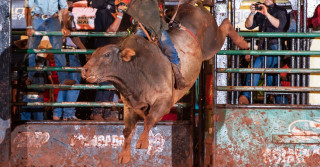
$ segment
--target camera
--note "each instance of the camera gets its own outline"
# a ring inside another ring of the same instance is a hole
[[[262,7],[257,5],[263,4],[265,3],[258,2],[254,4],[255,8],[255,10],[262,10]]]
[[[117,6],[117,8],[120,6],[125,6],[127,5],[123,2],[121,2],[115,6]],[[123,13],[123,10],[119,9],[117,9],[119,13]]]

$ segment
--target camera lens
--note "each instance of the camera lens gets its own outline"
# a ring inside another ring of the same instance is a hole
[[[254,7],[255,5],[255,10],[262,10],[262,7],[258,6],[263,3],[258,2],[256,3],[255,3]]]

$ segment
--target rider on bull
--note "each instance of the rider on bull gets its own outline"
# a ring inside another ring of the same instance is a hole
[[[131,0],[130,4],[129,2],[127,13],[131,15],[134,19],[143,24],[140,24],[140,28],[137,30],[135,34],[145,37],[147,37],[146,32],[154,36],[158,37],[160,46],[161,49],[168,58],[171,63],[175,78],[176,88],[181,89],[187,87],[186,81],[182,75],[180,67],[180,60],[178,54],[170,37],[166,30],[168,30],[167,24],[161,16],[162,10],[162,5],[159,6],[159,0]],[[143,30],[145,26],[147,30]],[[157,10],[160,9],[160,13],[159,10]]]

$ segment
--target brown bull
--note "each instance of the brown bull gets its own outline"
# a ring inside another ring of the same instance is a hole
[[[227,35],[231,37],[234,43],[241,48],[248,48],[248,44],[235,31],[230,23],[226,18],[218,28],[215,18],[205,9],[200,6],[196,7],[190,2],[180,6],[175,20],[181,23],[187,29],[172,29],[169,33],[175,46],[180,58],[182,72],[189,86],[182,90],[176,90],[174,87],[174,78],[170,62],[166,56],[161,51],[158,46],[137,35],[132,35],[118,45],[109,45],[99,48],[93,53],[92,57],[83,68],[82,73],[83,78],[92,83],[97,83],[105,81],[111,81],[124,98],[124,118],[125,128],[123,132],[125,139],[124,145],[121,153],[119,156],[119,163],[125,163],[129,162],[131,157],[130,146],[135,127],[139,117],[144,118],[144,129],[136,145],[137,149],[147,149],[149,144],[148,138],[150,129],[165,115],[169,113],[170,109],[191,87],[196,80],[199,74],[202,62],[212,58],[221,48]]]

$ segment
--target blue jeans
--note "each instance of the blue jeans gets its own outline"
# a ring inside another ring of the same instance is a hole
[[[22,109],[24,111],[20,112],[21,121],[22,120],[32,120],[30,119],[37,120],[43,120],[44,118],[44,107],[40,106],[36,106],[32,107],[28,106],[23,106]],[[23,102],[43,102],[43,98],[38,97],[34,98],[31,97],[27,95],[23,95]]]
[[[170,37],[167,31],[163,30],[161,36],[161,40],[159,42],[161,49],[168,58],[171,63],[178,65],[180,62],[180,58],[179,60],[178,54]],[[142,29],[140,28],[134,33],[136,34],[143,37],[146,37],[146,35]]]
[[[78,98],[80,91],[81,90],[59,90],[59,93],[57,98],[57,102],[76,102]],[[63,118],[70,118],[74,116],[76,111],[74,107],[68,108],[55,108],[53,111],[53,116],[59,117],[63,116]],[[76,81],[76,84],[80,84],[81,80],[81,73],[77,72],[66,72],[67,74],[67,78]],[[69,55],[70,68],[71,67],[81,67],[81,63],[80,63],[78,55]]]
[[[60,22],[58,18],[51,18],[44,20],[41,18],[37,17],[33,17],[32,21],[32,25],[35,31],[61,31],[61,27]],[[62,47],[62,37],[60,36],[49,36],[49,40],[54,50],[55,49],[61,49]],[[36,36],[34,37],[30,37],[28,41],[28,49],[38,49],[38,45],[40,44],[42,37],[43,36]],[[65,55],[63,54],[55,54],[55,62],[57,67],[61,67],[66,66],[66,62]],[[35,54],[29,54],[28,62],[30,67],[32,67],[36,66]],[[58,72],[58,75],[60,83],[63,83],[64,81],[67,77],[67,72]],[[28,77],[32,82],[32,79],[35,73],[35,71],[30,71],[32,72],[28,72]]]
[[[114,99],[115,95],[115,91],[113,90],[97,90],[95,101],[96,102],[116,102],[119,100],[115,101]],[[95,115],[103,114],[106,115],[110,114],[111,109],[109,108],[104,108],[98,107],[100,108],[93,108],[92,114]],[[108,85],[112,83],[108,82],[103,82],[99,84],[102,85]],[[107,112],[109,113],[106,113]]]
[[[267,56],[267,68],[277,68],[278,62],[278,56]],[[264,57],[266,56],[260,56],[256,58],[253,65],[253,68],[264,68]],[[260,79],[260,75],[262,74],[253,74],[252,86],[257,86]],[[272,75],[267,75],[267,86],[272,86],[273,84],[273,80],[274,76]],[[246,79],[246,86],[250,86],[251,78],[251,74],[247,74]],[[276,96],[276,102],[277,104],[281,104],[282,102],[282,96]],[[269,49],[274,50],[278,50],[278,45],[276,44],[269,46]],[[243,96],[244,94],[249,100],[250,96],[250,92],[243,92]],[[275,77],[275,83],[277,83],[278,79],[279,78]],[[287,101],[286,99],[285,101]]]

